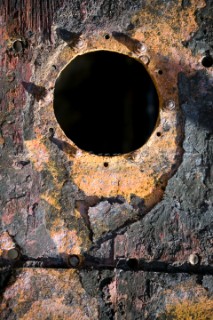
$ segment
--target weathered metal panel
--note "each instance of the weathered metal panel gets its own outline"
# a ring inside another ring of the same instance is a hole
[[[213,204],[212,173],[213,68],[202,65],[203,56],[212,58],[213,32],[212,17],[213,1],[196,0],[186,1],[127,1],[50,1],[24,0],[12,1],[2,0],[0,4],[0,160],[0,183],[1,233],[0,237],[1,273],[1,319],[165,319],[172,315],[174,319],[186,319],[191,312],[199,319],[211,318],[213,313],[212,306],[213,269],[212,230]],[[161,100],[160,126],[162,134],[158,138],[155,132],[145,146],[131,156],[101,157],[82,152],[64,134],[54,116],[53,107],[54,85],[61,70],[77,54],[100,49],[115,51],[131,55],[145,64],[156,84]],[[73,270],[70,255],[79,255],[79,271]],[[169,122],[171,130],[164,130],[163,122]],[[141,44],[145,45],[145,53],[140,51]],[[110,167],[104,168],[103,161],[107,161]]]

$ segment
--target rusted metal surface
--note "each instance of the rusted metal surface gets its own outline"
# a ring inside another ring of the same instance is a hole
[[[4,294],[4,297],[1,303],[1,315],[2,319],[9,319],[13,317],[20,319],[42,319],[50,317],[52,319],[80,319],[78,320],[94,319],[98,319],[97,306],[97,301],[95,298],[89,297],[79,282],[79,277],[76,272],[71,270],[37,269],[23,269],[20,271],[16,271],[13,276],[15,277],[15,282],[11,282]]]
[[[212,187],[212,67],[206,68],[201,64],[203,56],[212,56],[212,31],[210,22],[212,4],[203,0],[183,1],[118,1],[42,1],[13,1],[0,1],[0,91],[1,114],[0,118],[1,176],[0,204],[1,210],[0,260],[1,266],[1,319],[164,319],[174,306],[191,301],[202,309],[203,300],[212,311],[213,266],[212,231],[213,198]],[[65,66],[77,55],[97,50],[108,50],[128,55],[143,63],[154,81],[160,98],[160,112],[157,126],[147,143],[133,153],[111,157],[96,156],[83,151],[65,136],[55,117],[53,107],[55,81]],[[79,255],[80,263],[74,266],[71,258]],[[71,269],[76,266],[80,268],[80,272]]]

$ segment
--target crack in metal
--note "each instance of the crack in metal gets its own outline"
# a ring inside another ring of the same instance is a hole
[[[179,266],[160,261],[147,261],[143,259],[121,259],[113,260],[109,264],[109,260],[96,258],[96,257],[85,255],[84,258],[85,258],[84,262],[81,266],[76,268],[71,266],[60,258],[53,258],[31,259],[26,258],[28,257],[23,257],[17,261],[11,262],[5,259],[0,259],[0,270],[6,267],[13,269],[28,268],[39,268],[62,269],[90,270],[122,270],[126,272],[130,271],[135,272],[143,271],[146,272],[174,273],[183,273],[194,274],[209,275],[213,275],[213,267],[204,265],[192,265],[187,262]]]

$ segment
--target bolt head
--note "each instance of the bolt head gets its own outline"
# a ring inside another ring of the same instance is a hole
[[[13,249],[8,250],[7,255],[10,260],[14,260],[18,259],[19,255],[19,251],[15,248],[11,248]]]
[[[173,110],[175,107],[175,102],[172,100],[168,100],[166,103],[166,108],[169,110]]]
[[[137,51],[138,54],[146,52],[147,48],[145,44],[141,42],[138,46]]]
[[[82,49],[86,46],[85,41],[84,41],[81,39],[80,39],[77,44],[77,48],[80,49]]]
[[[17,53],[19,53],[23,51],[24,47],[24,42],[21,40],[16,40],[15,42],[14,40],[13,47],[14,51]]]
[[[144,55],[142,55],[141,57],[140,55],[140,60],[146,65],[148,65],[150,61],[150,58],[148,56]]]
[[[68,258],[68,262],[71,267],[76,268],[80,265],[81,261],[78,255],[70,255]]]
[[[197,265],[199,262],[199,256],[198,255],[193,253],[194,254],[190,254],[190,256],[188,258],[188,262],[192,265]]]

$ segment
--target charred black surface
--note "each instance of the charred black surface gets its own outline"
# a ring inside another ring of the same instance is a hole
[[[0,269],[0,293],[1,295],[4,290],[4,289],[7,285],[9,281],[12,274],[12,269],[8,267],[4,267]]]
[[[198,30],[191,36],[190,40],[183,43],[185,46],[191,49],[194,55],[198,53],[203,54],[204,56],[209,54],[213,55],[213,26],[212,22],[213,10],[213,2],[211,1],[206,1],[206,5],[204,8],[196,10],[196,19],[199,26]]]

